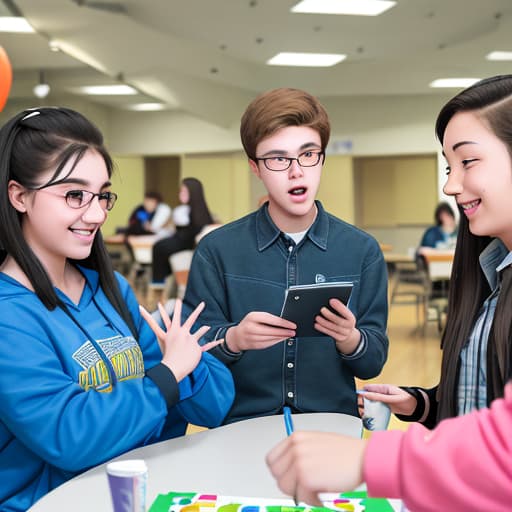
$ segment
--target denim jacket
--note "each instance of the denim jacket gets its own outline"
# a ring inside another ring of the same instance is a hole
[[[286,288],[292,285],[331,281],[352,281],[354,285],[349,305],[356,318],[356,327],[361,331],[361,343],[352,355],[343,355],[337,350],[334,340],[319,333],[318,337],[290,338],[269,348],[258,350],[250,350],[237,354],[227,352],[221,344],[210,351],[229,367],[234,378],[236,391],[235,401],[224,422],[228,423],[248,418],[280,413],[284,405],[289,405],[297,412],[337,412],[358,416],[354,377],[366,379],[379,375],[387,357],[388,341],[386,332],[387,320],[387,270],[380,247],[372,236],[325,212],[317,200],[318,215],[303,239],[297,246],[277,228],[268,213],[268,203],[252,214],[215,230],[202,239],[195,251],[184,300],[186,306],[193,308],[202,300],[207,304],[198,321],[212,328],[204,337],[204,342],[223,337],[230,326],[236,325],[251,311],[264,311],[277,315],[281,312]]]

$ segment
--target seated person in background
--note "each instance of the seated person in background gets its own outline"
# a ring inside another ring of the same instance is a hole
[[[171,255],[182,250],[193,249],[195,245],[195,238],[205,225],[212,224],[213,220],[206,202],[202,184],[198,179],[190,177],[183,179],[179,194],[180,205],[175,208],[173,214],[173,221],[176,230],[174,234],[160,240],[153,246],[152,257],[152,287],[163,286],[165,280],[172,272],[169,261]]]
[[[211,352],[229,366],[235,381],[236,391],[235,403],[226,419],[228,423],[254,417],[279,414],[285,404],[297,412],[334,412],[358,415],[354,377],[368,379],[379,374],[387,358],[387,278],[386,265],[378,243],[373,237],[326,212],[316,198],[331,127],[327,114],[317,99],[304,91],[284,88],[261,94],[249,105],[241,120],[241,136],[251,170],[263,183],[270,197],[257,211],[213,231],[202,239],[195,250],[184,300],[191,310],[203,300],[206,305],[203,319],[211,328],[203,341],[225,338],[224,342]],[[337,299],[330,299],[330,308],[322,308],[314,320],[318,336],[297,338],[295,324],[280,317],[285,291],[291,285],[323,283],[329,281],[352,281],[354,285],[349,308]]]
[[[128,226],[125,232],[128,235],[142,235],[155,234],[161,237],[170,235],[172,231],[171,227],[171,207],[163,202],[160,193],[150,191],[145,194],[143,203],[135,208],[129,217]]]
[[[458,231],[458,227],[454,211],[448,202],[440,202],[435,210],[434,217],[436,225],[427,228],[423,236],[416,254],[417,262],[420,268],[427,269],[427,264],[424,256],[430,252],[440,250],[451,250],[455,248]],[[449,284],[448,280],[435,280],[432,284],[432,297],[446,297]]]
[[[421,254],[422,248],[447,249],[454,249],[458,230],[455,214],[448,202],[440,202],[436,208],[434,213],[435,225],[426,229],[421,240],[418,252]]]

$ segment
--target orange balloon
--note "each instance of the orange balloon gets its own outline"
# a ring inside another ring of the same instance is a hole
[[[0,111],[2,111],[4,107],[8,97],[12,82],[12,69],[11,64],[7,55],[4,49],[0,45]]]

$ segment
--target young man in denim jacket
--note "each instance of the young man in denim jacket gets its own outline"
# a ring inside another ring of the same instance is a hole
[[[251,170],[263,183],[268,193],[269,200],[255,212],[214,231],[202,239],[195,252],[184,302],[194,308],[202,299],[207,304],[201,319],[212,327],[203,340],[224,338],[224,343],[210,351],[229,367],[234,378],[236,390],[235,401],[225,422],[281,413],[284,405],[290,406],[294,412],[336,412],[358,416],[354,377],[369,379],[379,374],[387,358],[387,272],[382,253],[376,240],[366,233],[326,212],[316,199],[330,131],[328,116],[320,103],[306,92],[294,89],[277,89],[258,96],[248,107],[241,120],[241,137]],[[318,312],[315,325],[319,337],[295,337],[296,324],[279,317],[286,288],[292,285],[318,283],[328,281],[351,281],[354,285],[348,308],[339,299],[330,299],[331,312],[326,306]]]

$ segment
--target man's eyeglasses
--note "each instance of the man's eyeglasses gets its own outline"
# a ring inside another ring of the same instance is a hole
[[[95,193],[85,190],[73,190],[67,191],[64,195],[56,194],[45,188],[35,189],[35,190],[52,193],[61,197],[64,197],[68,206],[74,209],[80,209],[90,204],[95,197],[98,197],[99,205],[105,210],[110,211],[113,207],[118,197],[116,193],[108,191],[105,192]]]
[[[276,156],[261,158],[254,158],[255,162],[263,161],[266,168],[271,171],[284,171],[290,168],[291,165],[294,160],[302,167],[312,167],[317,165],[321,160],[324,161],[324,151],[307,151],[302,153],[296,158],[280,156]]]

